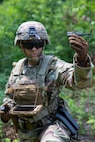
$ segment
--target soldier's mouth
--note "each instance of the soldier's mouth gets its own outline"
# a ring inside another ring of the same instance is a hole
[[[32,57],[38,57],[38,54],[34,53],[36,54],[32,54]]]

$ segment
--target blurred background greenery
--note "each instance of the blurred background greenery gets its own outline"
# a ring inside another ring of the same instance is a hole
[[[34,21],[38,21],[44,24],[48,32],[50,41],[50,45],[46,47],[44,52],[47,54],[53,54],[62,59],[66,61],[72,62],[74,52],[70,47],[68,43],[67,32],[70,31],[82,32],[87,33],[91,32],[91,36],[85,36],[84,38],[88,41],[89,45],[89,54],[93,60],[93,64],[94,62],[95,50],[95,1],[93,0],[79,0],[81,1],[75,0],[70,1],[68,0],[57,0],[59,1],[53,0],[26,0],[0,0],[0,104],[2,103],[2,99],[4,94],[5,86],[12,68],[12,63],[13,61],[17,61],[24,56],[20,50],[19,48],[14,46],[14,40],[16,31],[18,27],[22,22],[34,20]],[[95,127],[95,114],[93,106],[95,105],[95,97],[94,93],[95,87],[94,88],[95,78],[95,70],[93,67],[93,84],[92,88],[84,90],[80,92],[72,92],[67,90],[63,91],[65,92],[63,96],[66,98],[74,115],[78,120],[78,121],[82,127],[83,125],[84,120],[86,123],[94,133]],[[86,110],[87,105],[88,109]]]

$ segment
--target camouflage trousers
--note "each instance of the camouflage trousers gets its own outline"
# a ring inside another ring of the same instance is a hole
[[[44,129],[38,137],[37,132],[32,130],[25,133],[20,131],[18,132],[20,140],[20,142],[70,142],[69,132],[68,131],[63,125],[63,124],[58,121],[54,123],[55,124],[50,125],[45,128]]]

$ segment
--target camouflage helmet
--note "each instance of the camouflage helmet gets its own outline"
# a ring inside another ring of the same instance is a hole
[[[22,40],[23,41],[36,39],[40,40],[40,39],[44,40],[47,45],[49,43],[49,39],[47,33],[47,32],[43,24],[39,22],[33,21],[27,21],[29,22],[25,22],[20,25],[17,30],[15,39],[14,44],[19,46]]]

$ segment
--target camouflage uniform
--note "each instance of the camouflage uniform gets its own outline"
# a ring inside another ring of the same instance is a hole
[[[45,101],[43,97],[43,102],[45,106],[49,105],[51,101],[52,100],[53,100],[56,95],[56,98],[57,98],[63,86],[67,87],[73,90],[80,89],[88,86],[89,82],[91,82],[91,76],[92,76],[90,68],[82,68],[78,66],[74,62],[74,64],[65,63],[67,62],[61,60],[54,57],[50,65],[49,66],[48,72],[46,75],[45,82],[45,86],[48,86],[48,91],[47,89],[44,95],[47,95],[45,99]],[[39,136],[40,132],[43,130],[43,126],[45,126],[47,125],[47,129],[45,131],[45,128],[41,138],[41,142],[46,142],[48,137],[48,141],[57,141],[62,142],[70,140],[69,134],[70,135],[69,131],[66,131],[66,129],[63,125],[63,124],[57,121],[52,122],[50,121],[48,116],[44,116],[46,117],[42,118],[40,123],[44,123],[42,124],[38,124],[38,127],[35,127],[35,131],[34,128],[32,131],[30,127],[29,129],[31,130],[27,130],[28,129],[27,126],[23,126],[25,125],[29,125],[31,124],[31,118],[30,117],[28,122],[28,118],[19,118],[20,128],[19,132],[18,132],[20,137],[25,139],[29,139],[26,141],[32,141],[33,137],[35,140],[35,137]],[[8,89],[9,88],[16,85],[18,81],[18,78],[28,77],[29,81],[31,80],[35,80],[35,77],[37,80],[37,77],[38,71],[41,65],[42,61],[40,63],[39,65],[33,68],[27,66],[27,59],[25,59],[24,62],[20,75],[13,75],[13,71],[12,70],[11,76],[7,85]],[[11,95],[11,99],[13,99],[13,91]],[[42,59],[43,61],[43,59],[45,55],[44,54]],[[90,63],[90,59],[89,57],[89,61]],[[49,125],[50,123],[50,126],[48,126]],[[39,103],[41,103],[40,101]],[[30,124],[28,124],[29,122]],[[27,80],[26,81],[27,83]],[[7,90],[6,91],[7,93]],[[55,93],[56,91],[56,94]],[[23,128],[24,127],[26,128]]]
[[[31,142],[35,141],[48,142],[66,142],[70,141],[70,132],[60,121],[53,119],[52,115],[55,111],[59,104],[60,103],[59,94],[61,91],[63,86],[72,90],[76,90],[85,88],[91,85],[92,81],[92,72],[91,67],[92,67],[90,58],[88,55],[88,59],[89,67],[82,67],[78,66],[74,55],[73,64],[68,63],[62,60],[61,60],[54,56],[50,56],[42,54],[41,57],[39,64],[34,67],[32,67],[28,66],[28,59],[26,58],[20,60],[14,67],[12,71],[8,82],[6,87],[6,91],[5,93],[7,97],[7,99],[10,98],[14,100],[17,104],[24,105],[34,104],[38,105],[42,104],[43,108],[40,112],[34,116],[22,116],[18,115],[18,121],[19,125],[18,128],[18,132],[21,142]],[[26,37],[25,38],[25,39],[30,38],[26,34],[22,35],[18,34],[18,36]],[[40,28],[36,34],[35,32],[35,36],[39,39],[42,35],[38,36]],[[49,41],[47,38],[46,32],[44,38],[46,42],[47,44]],[[63,99],[63,104],[65,108],[65,105],[64,101]],[[17,37],[16,36],[15,43],[17,39]],[[23,29],[23,25],[22,28],[20,29]],[[18,43],[20,44],[18,40]],[[48,59],[48,64],[47,62]]]

